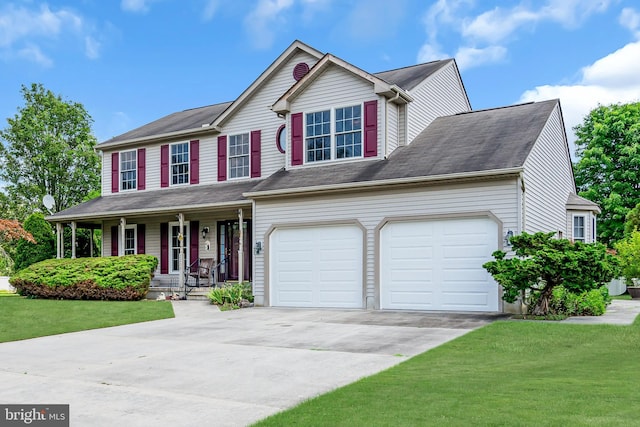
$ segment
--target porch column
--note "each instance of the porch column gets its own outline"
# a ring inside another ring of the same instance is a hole
[[[56,223],[56,255],[57,259],[61,259],[63,254],[62,247],[63,229],[63,225],[60,223]]]
[[[179,215],[178,213],[179,227],[179,232],[178,236],[179,244],[179,287],[184,289],[185,284],[185,280],[184,273],[185,265],[184,242],[184,233],[183,235],[184,227],[184,216],[181,212]]]
[[[238,212],[239,220],[239,235],[238,258],[238,279],[239,283],[243,283],[244,263],[244,246],[243,242],[244,238],[243,221],[243,210],[239,208]]]
[[[124,255],[125,245],[125,240],[126,220],[123,216],[120,220],[120,236],[118,244],[118,253],[119,257]]]
[[[71,254],[71,258],[74,259],[76,258],[76,222],[72,220],[71,225],[72,235]]]
[[[93,244],[93,238],[94,230],[92,227],[90,230],[90,237],[89,235],[90,241],[90,257],[94,257]]]

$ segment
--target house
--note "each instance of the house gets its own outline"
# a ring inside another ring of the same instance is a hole
[[[100,228],[103,232],[102,256],[142,253],[154,254],[160,260],[154,281],[161,286],[183,283],[183,272],[202,258],[216,259],[218,280],[251,280],[257,306],[332,307],[400,310],[505,311],[500,288],[482,267],[496,249],[508,248],[510,236],[523,232],[555,232],[559,237],[594,242],[598,206],[577,196],[559,100],[552,100],[473,112],[454,59],[446,59],[373,74],[296,40],[234,101],[178,112],[98,144],[102,157],[102,196],[48,217],[57,227],[60,248],[62,226]]]

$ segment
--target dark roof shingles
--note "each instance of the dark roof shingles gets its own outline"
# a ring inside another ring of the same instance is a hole
[[[395,84],[405,90],[411,90],[414,88],[428,77],[446,64],[453,61],[451,58],[446,60],[440,60],[401,68],[382,72],[374,73],[373,75],[391,84]]]

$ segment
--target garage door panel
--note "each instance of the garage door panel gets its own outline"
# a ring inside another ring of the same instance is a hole
[[[498,286],[481,266],[491,259],[491,254],[497,247],[498,233],[497,224],[487,218],[467,218],[463,219],[397,222],[388,223],[382,228],[380,236],[380,296],[381,308],[392,309],[489,311],[498,311]]]
[[[288,228],[275,230],[270,239],[270,276],[270,285],[271,305],[276,306],[309,307],[342,307],[361,308],[363,304],[363,239],[362,230],[355,226],[320,226],[314,227]]]

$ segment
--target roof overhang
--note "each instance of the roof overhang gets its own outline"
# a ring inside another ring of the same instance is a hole
[[[138,143],[153,143],[170,141],[182,138],[186,139],[196,137],[200,137],[209,134],[214,135],[221,132],[220,128],[206,124],[199,128],[195,128],[161,134],[155,135],[150,137],[148,136],[113,142],[112,143],[106,142],[100,144],[96,146],[96,149],[102,151],[106,149],[118,148],[122,146],[135,144]]]
[[[285,114],[289,112],[291,103],[325,71],[331,66],[336,66],[356,76],[369,82],[373,85],[373,91],[378,95],[383,96],[400,104],[405,104],[413,101],[411,95],[396,85],[392,85],[381,79],[341,59],[330,54],[325,54],[320,61],[315,64],[304,77],[303,77],[275,102],[271,108],[276,114]]]
[[[503,178],[520,176],[524,169],[521,167],[513,168],[468,172],[428,176],[401,178],[337,184],[282,189],[263,191],[252,191],[243,193],[243,196],[249,199],[262,199],[292,196],[314,193],[325,193],[348,192],[356,190],[375,190],[388,187],[404,186],[408,187],[424,185],[460,182],[502,179]]]

